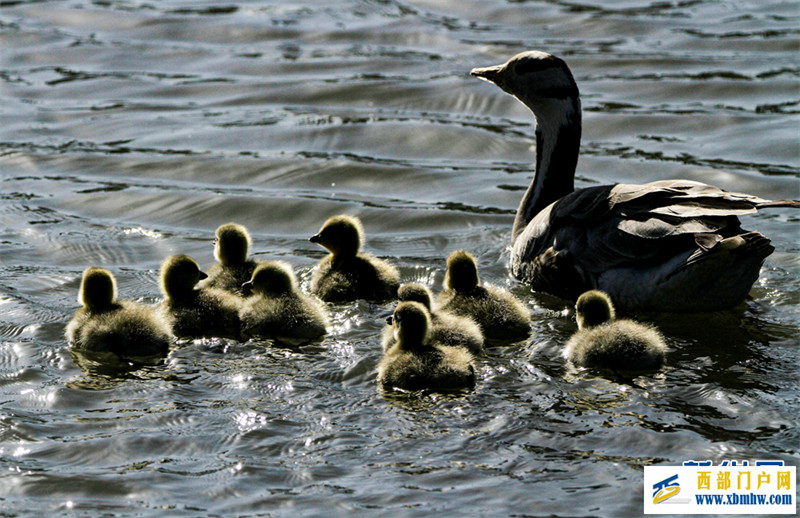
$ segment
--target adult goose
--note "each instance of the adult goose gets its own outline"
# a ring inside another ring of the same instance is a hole
[[[758,276],[763,260],[775,249],[761,233],[742,230],[737,216],[768,207],[800,207],[800,200],[773,201],[746,194],[727,192],[712,186],[688,180],[666,180],[641,185],[617,184],[573,190],[581,136],[581,108],[578,88],[568,67],[562,59],[539,50],[519,53],[502,65],[472,69],[471,75],[492,82],[527,106],[536,118],[536,173],[518,208],[512,232],[511,270],[514,276],[535,288],[573,301],[586,290],[599,289],[609,294],[619,308],[658,311],[708,311],[729,308],[742,302]]]

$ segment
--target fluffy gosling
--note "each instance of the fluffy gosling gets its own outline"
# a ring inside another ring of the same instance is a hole
[[[252,242],[250,234],[244,226],[234,223],[227,223],[218,227],[215,233],[215,244],[214,255],[218,262],[210,267],[207,272],[208,278],[203,282],[203,287],[217,288],[241,296],[245,295],[241,286],[250,280],[258,262],[248,258]]]
[[[160,307],[163,313],[169,317],[172,322],[174,334],[180,337],[221,337],[238,339],[240,326],[238,313],[241,306],[241,298],[225,291],[213,288],[195,288],[199,281],[208,277],[191,257],[184,255],[172,255],[163,261],[160,271],[161,292],[166,296]]]
[[[246,299],[240,312],[242,338],[246,340],[255,336],[278,339],[282,341],[309,340],[323,336],[329,323],[327,311],[323,303],[312,297],[301,292],[294,272],[289,264],[282,261],[268,261],[257,266],[250,280],[243,287],[251,289],[254,295]]]
[[[447,260],[447,271],[444,282],[445,290],[439,296],[437,300],[439,309],[459,315],[472,317],[478,324],[487,339],[515,341],[527,338],[531,333],[530,315],[529,311],[522,302],[509,292],[501,288],[487,284],[481,284],[475,259],[468,251],[458,250],[450,254]]]
[[[311,280],[311,291],[323,300],[331,302],[344,302],[362,299],[373,301],[381,301],[396,297],[400,276],[397,268],[385,261],[366,253],[360,252],[363,240],[363,228],[359,219],[351,216],[339,215],[330,218],[325,222],[320,231],[308,240],[326,248],[331,254],[322,260],[316,267]]]
[[[152,309],[132,301],[116,301],[117,291],[116,282],[110,271],[97,267],[90,267],[83,272],[78,300],[83,306],[75,314],[66,327],[66,338],[75,350],[98,352],[111,352],[122,358],[129,358],[163,356],[167,354],[172,337],[169,322]]]
[[[667,350],[663,335],[654,327],[645,325],[626,319],[616,320],[613,304],[606,293],[596,290],[591,290],[581,295],[576,302],[576,314],[579,330],[570,338],[563,352],[565,358],[577,365],[603,367],[615,370],[649,370],[659,368],[663,363]]]
[[[430,339],[434,342],[444,345],[464,348],[474,355],[481,355],[484,351],[484,338],[480,328],[472,318],[455,314],[440,310],[432,311],[432,293],[427,286],[417,283],[407,283],[400,286],[398,293],[398,298],[401,302],[406,301],[413,301],[422,304],[429,312],[431,320]],[[386,351],[396,343],[394,329],[390,324],[384,327],[383,338],[383,350]]]
[[[473,388],[476,381],[476,370],[473,356],[463,348],[447,346],[433,342],[430,338],[430,318],[424,306],[416,302],[401,302],[386,322],[392,321],[396,342],[384,355],[378,366],[378,382],[385,391],[394,388],[414,391],[426,389],[445,391]]]

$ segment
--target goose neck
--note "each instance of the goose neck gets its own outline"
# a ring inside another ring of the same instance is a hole
[[[581,113],[580,102],[578,98],[552,100],[545,105],[530,107],[536,118],[536,160],[534,177],[521,202],[516,215],[512,240],[516,238],[536,215],[553,202],[574,191],[574,177],[579,153],[581,133]]]

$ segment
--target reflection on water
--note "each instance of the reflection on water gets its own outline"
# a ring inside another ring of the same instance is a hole
[[[154,3],[72,1],[0,3],[0,86],[3,96],[0,142],[0,507],[23,514],[314,515],[324,508],[336,515],[511,514],[633,516],[641,514],[641,466],[694,460],[778,459],[798,463],[797,356],[800,321],[800,246],[797,211],[779,209],[742,218],[744,227],[764,232],[776,246],[747,302],[736,310],[706,315],[640,315],[661,327],[672,351],[658,373],[628,377],[574,368],[561,360],[560,349],[575,329],[571,308],[563,301],[513,283],[506,268],[512,216],[530,179],[534,140],[532,116],[512,98],[467,76],[472,67],[499,63],[522,49],[541,48],[566,58],[580,85],[585,116],[576,187],[685,177],[772,199],[800,198],[800,142],[797,137],[798,15],[794,2],[583,2],[428,1],[240,2],[211,6],[177,0]],[[528,342],[493,348],[481,359],[478,386],[469,394],[379,393],[375,384],[382,326],[393,304],[331,305],[332,331],[324,340],[291,348],[264,341],[197,340],[181,342],[157,365],[116,364],[68,351],[62,332],[74,309],[81,271],[90,264],[106,267],[116,276],[121,296],[152,304],[159,299],[157,271],[164,256],[186,252],[205,266],[213,263],[213,233],[218,225],[234,220],[249,227],[257,258],[289,260],[307,290],[311,268],[325,253],[307,240],[331,214],[354,213],[365,222],[368,252],[394,259],[404,279],[440,289],[448,253],[462,247],[475,254],[484,280],[508,287],[530,306],[535,333]]]

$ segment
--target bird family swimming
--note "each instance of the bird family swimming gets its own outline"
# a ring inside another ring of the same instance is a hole
[[[207,272],[208,277],[201,286],[221,289],[241,296],[244,295],[241,285],[250,280],[258,262],[248,257],[252,242],[250,234],[244,226],[234,223],[227,223],[218,227],[215,233],[215,243],[214,256],[219,262],[211,266]]]
[[[644,370],[655,369],[662,366],[667,350],[663,336],[656,328],[625,319],[617,320],[612,302],[608,295],[599,290],[591,290],[581,295],[576,302],[576,315],[579,329],[566,344],[563,353],[564,357],[577,365],[603,367],[616,370]]]
[[[308,240],[327,249],[330,255],[321,260],[315,269],[311,281],[311,291],[325,302],[344,302],[362,299],[370,301],[383,301],[396,297],[400,281],[399,270],[388,262],[361,251],[364,233],[361,221],[356,217],[345,215],[337,215],[328,219],[317,234]]]
[[[524,304],[509,292],[496,286],[481,283],[478,274],[477,264],[474,257],[467,251],[458,250],[451,253],[447,260],[447,271],[444,283],[445,290],[437,297],[437,305],[440,310],[472,318],[480,326],[485,338],[508,341],[518,341],[526,338],[531,334],[530,313]]]
[[[539,50],[520,53],[501,65],[472,69],[471,75],[492,82],[527,106],[536,118],[536,163],[534,177],[518,208],[512,231],[511,271],[514,276],[537,289],[574,301],[582,292],[596,288],[607,292],[619,306],[629,309],[661,311],[707,311],[729,308],[742,302],[758,276],[763,260],[775,249],[761,233],[742,230],[737,216],[770,207],[800,207],[800,200],[773,201],[746,194],[727,192],[715,187],[688,180],[668,180],[639,185],[619,184],[573,190],[581,136],[581,108],[577,84],[564,60]]]
[[[773,207],[800,208],[800,200],[767,200],[751,195],[731,192],[690,180],[665,180],[641,185],[623,184],[573,189],[581,136],[581,108],[577,84],[564,60],[544,52],[530,51],[516,55],[501,65],[472,69],[471,75],[494,83],[529,108],[536,119],[536,161],[534,177],[520,203],[512,230],[511,273],[534,288],[572,300],[588,290],[601,289],[624,310],[667,311],[705,311],[729,308],[742,302],[758,276],[761,265],[774,248],[763,234],[742,230],[738,216]],[[202,274],[193,259],[193,272],[172,276],[165,273],[171,257],[162,266],[162,288],[167,298],[162,305],[174,321],[174,331],[181,336],[238,336],[240,298],[209,286],[222,285],[233,264],[254,267],[248,256],[250,240],[245,228],[231,223],[218,228],[215,253],[220,263],[203,291],[194,289]],[[400,283],[399,270],[387,262],[362,252],[363,228],[357,217],[342,215],[329,218],[318,233],[309,239],[331,252],[314,268],[310,289],[324,301],[343,302],[361,299],[381,302],[395,297]],[[450,255],[444,291],[437,300],[437,315],[441,310],[472,317],[488,339],[519,340],[530,335],[530,315],[525,305],[504,290],[480,283],[474,258],[462,250]],[[235,293],[241,276],[223,285]],[[427,320],[425,340],[429,340],[430,317],[423,305]],[[399,339],[386,353],[401,349]],[[615,328],[621,329],[629,324],[620,320]]]
[[[275,338],[282,341],[309,340],[323,336],[329,323],[327,309],[319,300],[300,291],[294,271],[288,263],[281,261],[271,261],[260,264],[253,273],[252,279],[245,284],[252,288],[253,296],[245,300],[239,313],[241,324],[242,339],[248,339],[252,337],[262,337]]]
[[[378,366],[378,383],[385,390],[396,388],[413,391],[427,389],[442,391],[447,391],[473,388],[476,381],[476,370],[472,355],[463,348],[443,345],[432,340],[430,336],[430,316],[424,306],[417,302],[406,301],[398,304],[392,316],[387,320],[393,327],[396,343],[385,353]]]
[[[169,322],[151,308],[129,301],[116,301],[117,291],[115,278],[108,270],[97,267],[90,267],[83,271],[78,299],[83,307],[77,311],[66,327],[65,331],[67,340],[76,350],[96,352],[111,352],[122,358],[128,359],[166,355],[172,338]]]
[[[207,277],[200,269],[195,260],[186,255],[174,255],[166,258],[161,265],[160,274],[161,289],[166,299],[160,305],[161,311],[171,320],[174,334],[180,337],[222,337],[238,339],[240,332],[239,312],[241,305],[241,298],[225,291],[213,288],[195,288],[199,281]]]
[[[398,293],[399,302],[410,301],[421,303],[429,313],[431,321],[430,337],[434,342],[449,346],[462,347],[477,356],[484,352],[484,338],[480,327],[471,317],[459,315],[441,310],[433,311],[432,306],[433,295],[427,286],[417,283],[407,283],[400,286]],[[395,333],[392,325],[387,325],[384,329],[382,341],[384,351],[388,351],[396,342]]]

